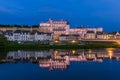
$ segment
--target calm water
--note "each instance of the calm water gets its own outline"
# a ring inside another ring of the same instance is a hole
[[[120,49],[115,49],[107,48],[109,49],[90,50],[49,50],[31,51],[26,51],[20,50],[16,51],[4,52],[0,52],[0,80],[120,80]]]

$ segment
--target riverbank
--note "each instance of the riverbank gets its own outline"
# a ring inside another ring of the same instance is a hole
[[[4,47],[4,49],[9,50],[33,50],[48,49],[91,49],[106,48],[120,48],[120,44],[108,43],[96,43],[81,45],[74,44],[64,45],[49,45],[35,44],[23,44],[11,43],[7,43]]]

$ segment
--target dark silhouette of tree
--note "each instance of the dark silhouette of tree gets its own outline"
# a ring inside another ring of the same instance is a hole
[[[24,28],[30,28],[30,26],[25,24],[21,26]]]
[[[0,34],[0,48],[3,48],[7,43],[8,42],[6,37],[4,35]]]
[[[38,28],[40,26],[38,25],[33,25],[32,28]]]
[[[14,27],[23,28],[32,28],[30,27],[34,28],[38,28],[40,26],[38,25],[34,25],[30,26],[26,24],[22,25],[14,24],[9,25],[11,24],[0,24],[0,27],[8,28],[6,27],[10,28]]]
[[[15,24],[14,23],[13,27],[18,27],[19,28],[23,26],[16,24]]]

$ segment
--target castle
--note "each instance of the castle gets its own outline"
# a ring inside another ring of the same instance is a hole
[[[68,21],[64,20],[57,20],[59,21],[50,19],[49,20],[50,21],[46,22],[42,23],[44,22],[40,23],[40,25],[39,30],[45,32],[50,32],[54,33],[54,40],[58,40],[60,35],[64,34],[67,35],[77,35],[75,34],[82,36],[80,37],[84,38],[84,36],[87,32],[88,31],[93,31],[94,33],[99,32],[103,32],[103,28],[99,27],[101,28],[72,28],[74,29],[70,28],[70,25]]]
[[[103,28],[99,27],[100,28],[88,28],[84,27],[78,28],[70,28],[70,25],[68,21],[66,20],[54,20],[50,19],[46,22],[41,22],[39,26],[40,27],[35,28],[29,27],[31,28],[27,28],[21,27],[23,28],[18,27],[20,28],[16,27],[2,27],[1,26],[0,31],[7,32],[7,33],[11,31],[13,33],[17,31],[17,30],[21,30],[21,32],[26,32],[26,31],[28,32],[29,30],[29,34],[28,35],[30,35],[30,33],[34,32],[39,33],[37,32],[48,33],[52,33],[53,35],[53,39],[51,39],[55,41],[62,40],[74,40],[89,39],[95,39],[96,37],[97,32],[103,32]],[[19,33],[19,35],[24,35],[20,33]],[[14,40],[11,38],[10,38],[10,39]],[[7,36],[9,35],[5,35]],[[28,38],[30,38],[29,36]]]

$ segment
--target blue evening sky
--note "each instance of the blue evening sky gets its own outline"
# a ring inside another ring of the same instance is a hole
[[[71,26],[72,27],[76,27],[83,24],[89,25],[94,27],[95,26],[101,26],[103,27],[105,31],[116,31],[120,30],[120,0],[0,0],[0,24],[27,24],[31,25],[34,24],[38,24],[42,21],[46,21],[50,18],[57,19],[57,20],[62,19],[68,20],[70,22]]]

